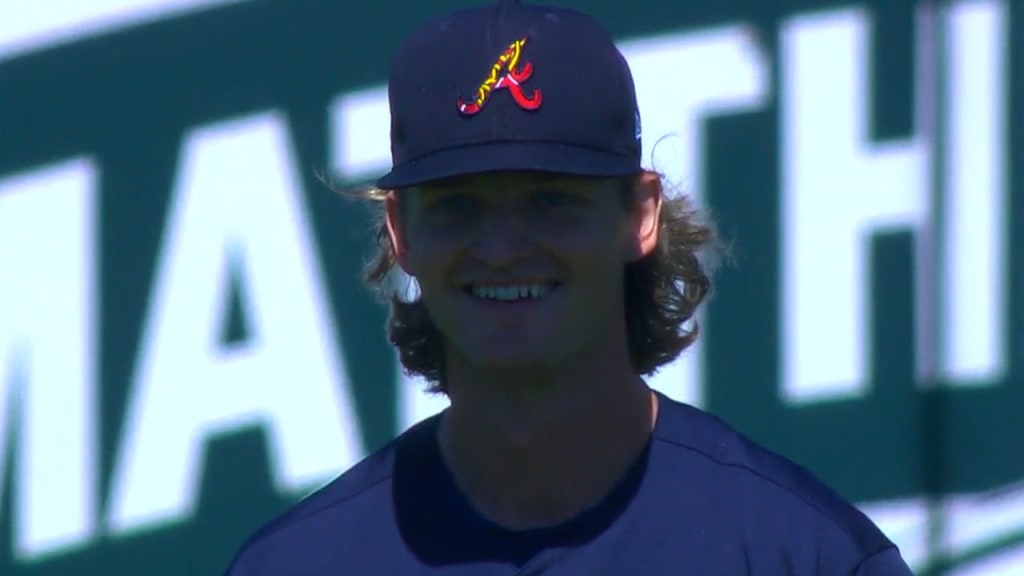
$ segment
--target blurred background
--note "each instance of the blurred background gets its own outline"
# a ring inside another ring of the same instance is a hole
[[[325,172],[343,184],[368,182],[390,166],[385,78],[398,40],[425,19],[476,0],[353,2],[317,0],[3,0],[0,4],[0,574],[6,576],[219,575],[251,531],[445,403],[403,376],[382,331],[387,312],[360,285],[357,275],[370,250],[370,209],[329,192],[316,177]],[[643,119],[646,163],[709,209],[733,247],[735,264],[720,271],[699,344],[651,380],[655,388],[724,417],[750,436],[805,465],[863,508],[896,541],[919,574],[1024,575],[1024,268],[1015,265],[1024,249],[1024,2],[1005,0],[906,1],[564,0],[607,24],[634,68]]]

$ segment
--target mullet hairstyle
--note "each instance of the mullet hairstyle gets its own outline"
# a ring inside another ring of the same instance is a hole
[[[628,342],[631,361],[638,374],[648,376],[675,359],[697,339],[700,329],[696,316],[698,306],[712,293],[711,273],[725,252],[711,221],[703,216],[687,195],[668,195],[663,188],[658,243],[652,252],[640,260],[626,264],[624,274]],[[384,200],[391,191],[372,188],[363,191],[343,193],[347,196],[374,201],[374,252],[362,272],[362,279],[380,301],[391,306],[386,328],[387,338],[398,350],[401,363],[406,374],[423,377],[428,383],[428,392],[446,394],[444,352],[444,340],[420,298],[406,299],[402,295],[408,292],[409,285],[400,285],[401,274],[385,221]],[[624,209],[632,210],[636,195],[636,184],[641,173],[616,179]]]

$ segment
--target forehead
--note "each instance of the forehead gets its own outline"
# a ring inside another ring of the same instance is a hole
[[[454,177],[430,182],[416,188],[423,192],[432,193],[452,191],[467,192],[499,192],[510,193],[533,190],[540,188],[553,188],[580,191],[598,191],[612,188],[612,179],[579,176],[559,173],[523,171],[495,172]]]

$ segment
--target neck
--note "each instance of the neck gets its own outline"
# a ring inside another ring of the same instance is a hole
[[[458,369],[448,372],[451,407],[442,421],[440,440],[443,454],[460,488],[483,516],[500,525],[517,530],[558,524],[597,504],[613,488],[639,456],[649,438],[656,416],[656,398],[625,358],[614,367],[607,362],[573,362],[556,374],[485,375]]]

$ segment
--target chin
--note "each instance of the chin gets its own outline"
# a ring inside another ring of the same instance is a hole
[[[515,349],[482,348],[474,346],[469,349],[463,349],[463,356],[468,359],[478,368],[499,371],[536,370],[559,363],[557,355],[552,354],[552,350],[541,346]]]

